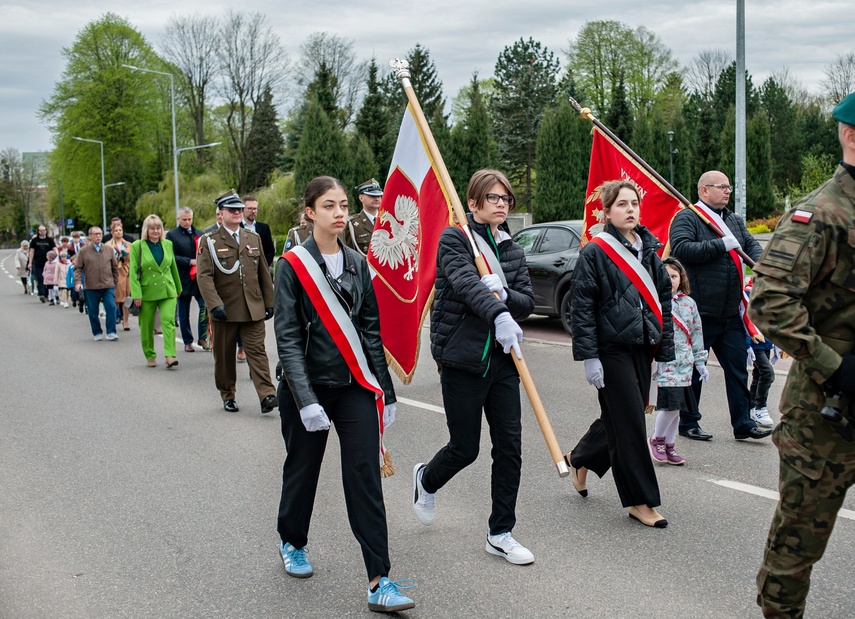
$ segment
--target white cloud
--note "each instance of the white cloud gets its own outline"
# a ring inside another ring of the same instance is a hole
[[[334,0],[298,0],[278,5],[255,0],[232,3],[200,0],[139,2],[92,0],[70,3],[57,0],[0,1],[0,147],[14,146],[24,151],[50,149],[50,135],[35,117],[40,103],[50,95],[65,66],[60,50],[71,45],[80,29],[110,10],[129,20],[156,47],[168,19],[175,13],[221,15],[229,8],[263,12],[293,59],[307,34],[326,30],[354,40],[356,53],[365,60],[374,54],[384,67],[389,58],[404,55],[418,42],[429,49],[450,100],[476,69],[483,78],[491,75],[500,51],[520,38],[534,37],[563,60],[563,51],[586,20],[615,19],[633,26],[643,25],[657,33],[684,65],[703,49],[723,48],[735,55],[735,3],[709,0],[698,1],[662,0],[643,3],[625,0],[593,4],[555,0],[437,0],[430,2],[367,0],[357,3]],[[808,3],[803,0],[755,0],[746,3],[746,65],[757,86],[773,71],[785,67],[810,90],[819,92],[824,67],[840,54],[855,47],[851,37],[851,3],[847,0],[821,0]]]

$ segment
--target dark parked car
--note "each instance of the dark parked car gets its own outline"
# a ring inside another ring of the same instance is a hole
[[[537,224],[525,228],[516,233],[513,238],[524,249],[534,295],[535,306],[534,313],[553,317],[560,317],[565,330],[570,334],[570,288],[572,275],[578,259],[583,222],[579,220],[559,221]]]

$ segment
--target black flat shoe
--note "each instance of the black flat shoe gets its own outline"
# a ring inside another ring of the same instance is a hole
[[[239,411],[239,409],[235,401],[236,400],[225,400],[223,404],[224,409],[226,412],[230,412],[234,413]]]
[[[261,413],[264,414],[268,413],[278,406],[278,402],[276,396],[272,395],[267,395],[261,402]]]
[[[773,430],[771,429],[762,429],[758,427],[749,428],[748,432],[736,434],[734,435],[736,440],[742,440],[753,439],[758,440],[770,436]]]
[[[703,430],[699,427],[695,428],[691,428],[687,430],[680,430],[679,433],[681,435],[692,440],[703,441],[708,441],[712,439],[713,435]]]
[[[570,457],[573,452],[569,452],[565,457],[565,460],[569,467],[571,472],[571,480],[575,490],[577,491],[580,496],[584,497],[588,497],[588,492],[586,484],[582,484],[578,477],[578,470],[570,464]]]
[[[627,509],[629,517],[637,521],[646,526],[653,528],[666,528],[668,524],[667,520],[661,517],[658,519],[649,519],[642,516],[634,506]]]

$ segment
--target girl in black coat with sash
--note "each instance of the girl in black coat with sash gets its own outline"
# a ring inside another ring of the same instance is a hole
[[[519,354],[522,331],[516,321],[527,317],[535,306],[523,249],[511,240],[504,222],[515,204],[515,198],[507,178],[497,170],[479,170],[470,180],[467,190],[470,228],[479,239],[479,246],[493,273],[480,277],[468,241],[460,227],[447,228],[441,236],[438,250],[434,308],[431,320],[431,353],[440,367],[443,400],[451,440],[427,464],[419,463],[414,467],[414,509],[422,524],[431,525],[435,518],[435,493],[477,457],[480,443],[482,410],[490,427],[493,460],[491,484],[492,506],[485,550],[517,565],[534,562],[534,555],[510,536],[515,523],[515,508],[521,473],[521,417],[519,377],[510,354]]]
[[[587,381],[598,389],[601,417],[595,421],[570,454],[574,488],[583,496],[587,496],[586,476],[589,469],[601,477],[611,468],[622,504],[631,517],[648,526],[662,528],[668,523],[654,508],[661,504],[658,486],[646,439],[645,409],[650,385],[652,360],[669,361],[674,359],[670,279],[656,252],[662,245],[640,222],[639,193],[632,182],[612,180],[601,188],[605,229],[582,249],[574,274],[572,286],[572,330],[574,359],[584,361]]]

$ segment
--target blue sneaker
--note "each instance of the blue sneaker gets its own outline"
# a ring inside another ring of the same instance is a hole
[[[286,573],[292,577],[301,578],[307,578],[313,576],[313,569],[305,554],[309,552],[307,547],[298,549],[289,543],[280,542],[280,552],[284,565]]]
[[[369,588],[368,597],[368,604],[369,610],[379,612],[395,612],[414,608],[415,604],[412,599],[400,593],[399,589],[408,589],[417,586],[414,580],[404,580],[392,581],[385,576],[380,579],[377,589],[372,592]]]

